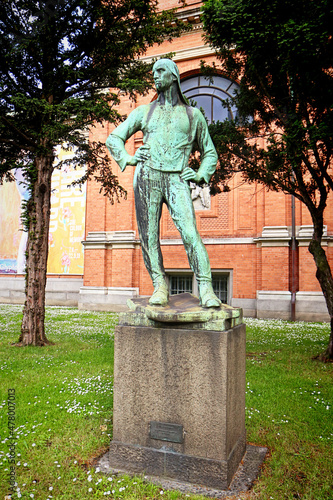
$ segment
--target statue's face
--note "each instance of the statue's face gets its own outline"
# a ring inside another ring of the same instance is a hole
[[[176,81],[176,78],[168,68],[163,63],[158,61],[154,66],[153,69],[153,76],[155,83],[156,89],[160,92],[164,92],[173,85],[173,82]]]

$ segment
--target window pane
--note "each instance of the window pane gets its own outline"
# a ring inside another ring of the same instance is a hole
[[[233,96],[235,91],[238,87],[238,85],[227,79],[217,75],[213,76],[213,81],[206,77],[205,76],[195,76],[181,81],[181,87],[184,94],[189,100],[195,101],[198,108],[202,107],[209,124],[213,121],[222,121],[226,119],[234,119],[236,115],[237,111],[234,107],[230,110],[222,107],[221,101]]]
[[[182,275],[184,276],[179,275],[177,276],[170,276],[170,293],[171,295],[189,292],[187,293],[192,293],[192,276],[190,275]]]
[[[212,280],[213,289],[218,298],[222,301],[221,302],[226,304],[228,301],[228,276],[226,275],[213,275]]]
[[[197,76],[183,81],[181,83],[181,88],[184,93],[187,89],[198,87],[199,83],[199,77]]]
[[[201,87],[204,86],[210,86],[212,84],[211,79],[212,78],[206,77],[201,75],[200,77],[199,84]]]
[[[203,108],[205,116],[210,124],[212,120],[212,100],[211,96],[205,96],[197,95],[193,97],[193,100],[196,101],[196,107],[200,109],[201,108]]]
[[[230,118],[229,115],[228,110],[229,109],[224,107],[221,100],[214,97],[213,102],[213,118],[214,122],[220,121],[221,122],[228,118]]]

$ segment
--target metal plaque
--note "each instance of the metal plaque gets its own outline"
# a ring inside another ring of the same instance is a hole
[[[184,430],[182,425],[155,421],[151,421],[149,425],[150,431],[149,429],[150,438],[160,440],[177,443],[183,443],[184,439]]]

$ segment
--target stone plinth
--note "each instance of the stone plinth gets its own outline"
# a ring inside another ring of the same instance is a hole
[[[217,308],[201,308],[198,297],[188,293],[183,293],[176,295],[172,295],[167,306],[163,307],[151,306],[148,298],[135,298],[127,300],[127,304],[131,311],[127,313],[122,313],[120,319],[120,324],[134,326],[150,326],[163,328],[166,326],[173,328],[204,330],[211,330],[224,331],[243,323],[243,317],[242,309],[233,307],[223,304]]]
[[[246,450],[245,421],[245,324],[240,324],[224,331],[210,330],[196,330],[187,327],[188,323],[184,322],[182,328],[174,328],[166,324],[162,327],[121,325],[116,328],[115,338],[113,440],[110,446],[109,462],[111,467],[131,472],[143,472],[147,474],[175,479],[221,489],[228,487]],[[128,322],[129,315],[125,315],[123,319]]]

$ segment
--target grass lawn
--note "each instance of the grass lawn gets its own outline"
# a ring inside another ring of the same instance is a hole
[[[116,476],[106,477],[93,468],[94,458],[106,452],[112,435],[113,331],[118,318],[115,314],[86,312],[70,308],[47,307],[46,320],[47,336],[55,345],[39,348],[11,346],[19,337],[22,306],[0,305],[0,500],[9,494],[10,477],[16,479],[15,493],[11,498],[34,499],[137,499],[148,500],[160,498],[175,499],[200,498],[175,492],[164,491],[138,477]],[[300,323],[247,319],[247,382],[246,421],[248,442],[270,448],[260,477],[251,491],[234,497],[235,499],[286,500],[290,499],[333,500],[333,365],[315,361],[311,358],[324,350],[328,341],[329,324]]]

